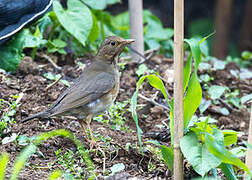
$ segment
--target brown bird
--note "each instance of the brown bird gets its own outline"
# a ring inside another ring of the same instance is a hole
[[[25,122],[34,118],[49,118],[47,117],[66,115],[74,116],[77,118],[86,137],[87,141],[89,141],[86,134],[82,119],[86,118],[87,127],[89,128],[91,137],[91,149],[95,142],[90,127],[90,123],[93,116],[106,111],[115,100],[117,96],[119,89],[120,79],[119,72],[117,66],[118,59],[125,46],[135,41],[131,39],[126,40],[122,38],[115,36],[108,36],[102,43],[99,49],[97,54],[92,62],[74,82],[70,87],[63,92],[55,102],[51,105],[49,109],[43,112],[40,112],[24,119],[22,122]]]

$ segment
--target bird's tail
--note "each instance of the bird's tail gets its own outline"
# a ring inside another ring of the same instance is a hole
[[[26,122],[32,119],[37,118],[43,118],[51,116],[50,115],[50,113],[45,111],[46,112],[40,112],[36,114],[30,116],[20,121],[22,122]]]

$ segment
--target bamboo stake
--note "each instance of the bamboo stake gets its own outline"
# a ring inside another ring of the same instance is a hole
[[[144,54],[144,48],[143,29],[143,4],[142,0],[131,0],[127,1],[129,2],[130,20],[130,34],[131,38],[136,40],[135,42],[131,44],[131,47],[135,50],[141,54]],[[132,53],[132,61],[140,63],[139,62],[143,61],[143,58],[134,53]]]
[[[174,163],[173,167],[174,173],[174,180],[182,180],[183,178],[183,159],[182,154],[180,148],[180,140],[183,136],[183,101],[183,79],[184,57],[184,51],[183,47],[184,33],[184,0],[174,0],[174,66],[175,70],[174,85]]]
[[[252,150],[249,148],[247,148],[246,162],[246,166],[247,166],[249,170],[252,170]],[[251,108],[250,112],[251,110],[250,117],[249,127],[248,138],[248,143],[251,144],[252,144],[252,102],[250,102],[251,104]],[[247,175],[245,172],[244,180],[245,180]]]

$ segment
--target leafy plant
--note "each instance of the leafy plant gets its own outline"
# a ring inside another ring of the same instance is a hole
[[[62,149],[58,149],[55,153],[57,157],[57,161],[54,163],[57,163],[61,165],[63,167],[59,168],[64,172],[66,173],[64,174],[73,177],[71,178],[83,179],[87,178],[84,169],[79,165],[84,162],[84,160],[78,150],[76,154],[81,157],[80,158],[76,158],[76,156],[73,151],[69,150],[65,152],[62,152]]]
[[[3,130],[9,127],[7,125],[15,123],[15,121],[14,117],[16,113],[16,108],[20,105],[19,102],[23,95],[23,93],[18,94],[20,95],[15,95],[11,97],[15,99],[15,100],[11,102],[9,102],[3,99],[0,99],[0,107],[3,107],[5,103],[6,106],[7,104],[7,108],[3,109],[0,122],[0,136],[2,136]]]
[[[108,117],[108,119],[105,119],[102,114],[96,117],[94,117],[94,121],[95,120],[102,123],[110,124],[110,128],[114,129],[112,130],[129,131],[129,127],[126,127],[125,124],[126,117],[125,119],[124,115],[128,110],[129,109],[125,107],[128,105],[128,101],[123,101],[125,102],[116,102],[116,103],[111,105],[111,106],[107,113]]]
[[[203,177],[207,172],[216,168],[220,167],[227,177],[234,177],[234,173],[232,165],[234,165],[249,173],[248,169],[242,161],[225,148],[225,146],[229,146],[237,142],[237,133],[232,131],[221,131],[214,125],[210,125],[208,122],[209,118],[199,120],[192,118],[200,104],[202,97],[202,92],[197,73],[198,67],[201,60],[202,52],[200,45],[207,37],[200,41],[197,39],[186,39],[185,41],[189,46],[191,50],[184,69],[184,109],[184,127],[186,135],[183,138],[180,143],[183,154],[193,167],[195,171],[199,173]],[[153,87],[161,91],[169,106],[170,112],[170,123],[171,141],[172,139],[171,147],[160,146],[164,161],[165,161],[169,169],[172,170],[173,164],[173,100],[170,102],[167,97],[166,89],[161,79],[155,75],[147,75],[141,77],[138,82],[136,90],[131,99],[132,115],[137,127],[137,131],[140,147],[142,150],[141,134],[142,132],[139,126],[136,110],[137,99],[137,95],[140,88],[145,79],[148,79],[149,84]],[[209,93],[212,99],[219,99],[227,88],[219,86],[214,86],[209,88]],[[194,60],[194,72],[191,72],[192,56]],[[218,88],[218,92],[216,95],[216,90],[211,90]]]
[[[81,155],[87,166],[87,170],[91,180],[95,177],[93,170],[94,170],[94,166],[88,155],[88,153],[84,148],[82,144],[73,134],[68,131],[63,129],[58,129],[60,130],[55,130],[50,132],[46,132],[39,135],[34,139],[34,141],[27,146],[22,150],[20,154],[15,161],[14,166],[13,166],[10,179],[13,180],[18,179],[18,176],[20,172],[25,165],[26,162],[30,156],[36,152],[36,150],[37,146],[47,139],[52,138],[58,136],[62,136],[71,139],[76,145]],[[1,164],[0,173],[0,179],[4,179],[7,166],[9,159],[8,155],[7,153],[3,153],[0,158],[0,166]],[[61,176],[63,174],[60,170],[56,170],[58,171],[54,171],[50,176],[49,179],[54,179]]]
[[[61,77],[61,76],[62,75],[58,74],[55,75],[50,72],[43,74],[44,77],[50,80],[52,80],[56,81],[60,79]],[[69,87],[70,85],[70,83],[66,80],[62,80],[62,79],[59,81],[65,85],[65,86]]]

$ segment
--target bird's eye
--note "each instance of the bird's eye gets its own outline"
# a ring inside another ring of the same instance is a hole
[[[110,44],[113,46],[116,44],[113,40]]]

